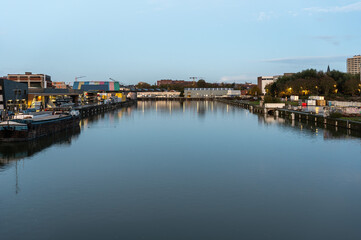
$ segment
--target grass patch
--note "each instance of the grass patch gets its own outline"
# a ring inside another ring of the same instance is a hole
[[[249,104],[252,105],[260,105],[260,101],[250,101]]]
[[[345,120],[349,120],[354,121],[361,122],[361,117],[341,117],[341,119]]]
[[[297,102],[292,101],[289,101],[285,103],[292,106],[299,106],[299,103]]]

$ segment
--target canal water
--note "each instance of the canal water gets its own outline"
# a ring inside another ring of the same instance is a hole
[[[79,130],[64,132],[32,142],[19,144],[0,144],[0,239],[131,239],[183,239],[309,239],[361,239],[361,139],[340,130],[328,129],[312,124],[293,122],[253,114],[246,110],[221,103],[207,102],[159,102],[138,102],[137,106],[130,107],[83,120]]]

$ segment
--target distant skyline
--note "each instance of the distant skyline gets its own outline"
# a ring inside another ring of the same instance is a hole
[[[361,21],[361,1],[335,0],[312,0],[294,1],[276,0],[272,1],[258,0],[250,1],[228,0],[138,0],[130,1],[108,0],[99,1],[91,0],[3,0],[0,5],[2,10],[0,16],[0,76],[28,71],[51,75],[53,81],[73,82],[76,76],[88,76],[84,80],[104,81],[111,78],[126,84],[135,84],[139,81],[153,83],[161,79],[178,79],[189,80],[189,77],[201,77],[210,82],[257,82],[257,76],[266,75],[278,75],[287,72],[296,72],[309,68],[326,71],[328,64],[331,69],[346,71],[346,58],[361,54],[360,44],[361,38],[358,26]]]

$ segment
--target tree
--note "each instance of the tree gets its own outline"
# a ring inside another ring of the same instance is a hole
[[[147,89],[151,88],[151,85],[147,83],[143,82],[140,82],[135,86],[139,89],[146,88]]]
[[[262,94],[262,91],[256,86],[255,86],[251,88],[249,92],[250,95],[254,96],[258,96]]]
[[[198,80],[197,84],[197,88],[203,88],[207,87],[207,84],[205,80],[201,79],[199,80]]]
[[[357,79],[353,78],[351,79],[350,79],[346,81],[345,80],[344,87],[344,94],[353,96],[357,94],[358,94],[359,82]]]
[[[320,93],[326,96],[327,96],[333,93],[335,89],[336,83],[336,81],[329,76],[327,74],[320,79]]]

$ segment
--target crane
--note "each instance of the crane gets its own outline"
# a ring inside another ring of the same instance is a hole
[[[78,81],[79,78],[83,78],[87,76],[77,76],[79,77],[75,77],[75,81]]]
[[[120,82],[115,80],[116,79],[110,78],[109,79],[114,82],[119,82],[120,85],[124,86],[124,84]]]

